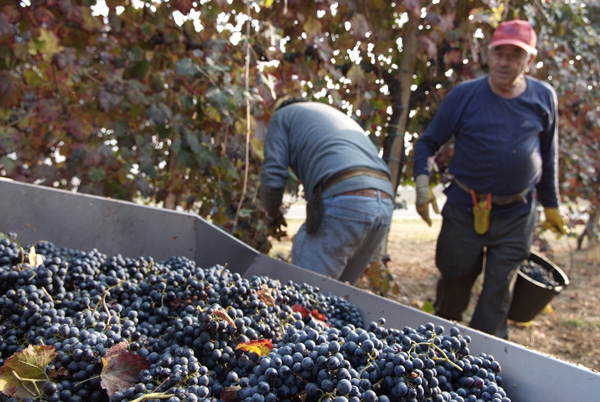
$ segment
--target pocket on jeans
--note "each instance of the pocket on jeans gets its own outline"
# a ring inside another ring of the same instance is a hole
[[[323,228],[323,242],[322,247],[326,253],[339,256],[352,254],[362,243],[363,240],[371,229],[371,220],[365,218],[361,219],[356,216],[341,216],[327,213],[322,222]]]

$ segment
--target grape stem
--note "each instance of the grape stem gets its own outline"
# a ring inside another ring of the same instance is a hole
[[[48,381],[48,378],[40,379],[28,379],[22,378],[13,370],[12,369],[12,374],[17,380],[21,386],[26,392],[35,397],[41,394],[40,390],[37,386],[37,382],[44,382]],[[28,382],[32,384],[35,388],[35,392],[31,390],[27,387],[26,382]]]
[[[167,394],[163,392],[159,392],[161,393],[152,393],[146,394],[135,399],[130,402],[140,402],[145,401],[151,399],[168,399],[176,395],[172,394]]]
[[[49,298],[51,302],[54,302],[53,298],[49,293],[46,288],[42,286],[41,288],[45,295]]]
[[[110,290],[122,285],[124,281],[118,281],[120,282],[113,286],[106,289],[103,293],[102,300],[102,304],[104,309],[107,314],[107,318],[105,332],[107,332],[111,327],[110,321],[112,317],[109,310],[106,302],[106,298]]]

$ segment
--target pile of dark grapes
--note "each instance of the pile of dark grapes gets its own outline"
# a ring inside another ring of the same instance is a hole
[[[554,288],[560,286],[560,283],[555,279],[550,271],[543,266],[531,260],[528,260],[522,264],[519,270],[528,277],[533,280],[549,287]]]
[[[40,397],[23,399],[57,402],[185,401],[296,402],[377,402],[400,401],[510,402],[502,386],[499,363],[490,354],[470,355],[470,339],[453,326],[447,332],[442,326],[426,323],[415,328],[386,328],[384,319],[364,324],[357,308],[342,297],[321,293],[317,287],[292,282],[284,283],[264,276],[245,278],[221,266],[201,268],[185,257],[174,257],[158,262],[146,257],[132,258],[105,255],[97,250],[87,251],[61,249],[43,242],[34,245],[36,255],[44,257],[43,263],[29,264],[29,246],[20,248],[15,238],[0,240],[0,367],[13,355],[30,345],[51,345],[58,354],[47,369],[62,373],[61,379],[44,382]],[[147,368],[140,370],[138,382],[109,395],[101,379],[103,358],[112,346],[127,341],[128,351],[147,359]],[[265,352],[237,346],[268,339],[273,347]],[[293,307],[298,305],[313,313],[305,315]],[[0,395],[0,401],[15,401],[5,395]]]

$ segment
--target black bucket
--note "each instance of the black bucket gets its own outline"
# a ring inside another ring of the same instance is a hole
[[[537,264],[548,271],[549,275],[559,284],[555,286],[542,283],[533,279],[519,269],[514,289],[513,299],[510,310],[508,314],[508,319],[518,322],[529,322],[547,306],[553,298],[561,292],[569,283],[567,275],[556,265],[543,256],[532,251],[527,260]]]

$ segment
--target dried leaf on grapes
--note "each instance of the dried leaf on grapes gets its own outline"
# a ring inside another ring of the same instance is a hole
[[[20,399],[29,396],[38,396],[40,393],[37,383],[48,379],[46,372],[47,366],[53,361],[57,354],[54,347],[46,345],[39,346],[29,345],[28,347],[14,354],[6,360],[0,370],[0,392],[6,395]]]
[[[103,367],[101,374],[101,384],[102,388],[107,390],[109,396],[118,391],[123,391],[139,382],[140,372],[143,370],[149,368],[150,364],[146,358],[127,350],[129,344],[125,341],[117,344],[110,348],[102,359]]]
[[[273,296],[272,290],[265,284],[263,284],[262,288],[258,291],[261,301],[262,301],[266,304],[271,306],[275,306],[275,299]]]
[[[272,350],[273,346],[271,341],[267,339],[257,340],[246,343],[239,343],[237,348],[242,350],[256,353],[260,356],[264,356],[268,355],[271,350]]]

